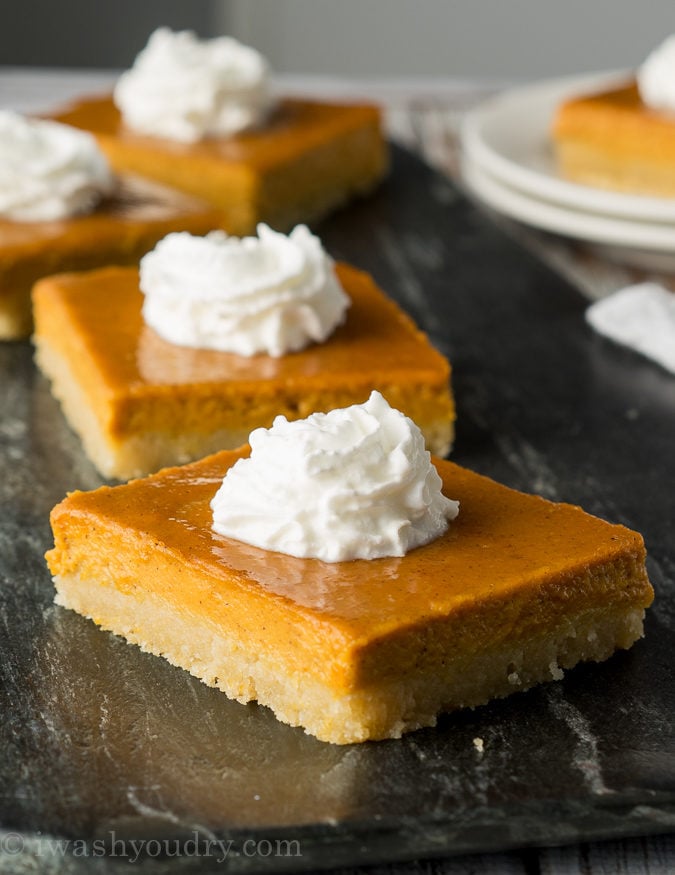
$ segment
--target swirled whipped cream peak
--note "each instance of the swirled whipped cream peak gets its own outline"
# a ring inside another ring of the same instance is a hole
[[[150,37],[146,46],[138,55],[131,69],[122,74],[116,84],[113,97],[126,125],[137,132],[184,142],[194,142],[207,137],[228,136],[257,125],[264,121],[272,105],[267,61],[256,51],[229,37],[201,40],[191,31],[174,32],[167,28],[159,28]]]
[[[332,261],[317,238],[302,224],[286,236],[260,224],[257,237],[238,238],[217,230],[199,238],[186,232],[170,234],[140,261],[140,285],[144,294],[143,315],[146,323],[167,341],[178,345],[217,350],[247,356],[264,353],[277,357],[325,340],[344,319],[350,301],[338,281]]]
[[[642,100],[647,106],[657,110],[675,112],[675,34],[670,36],[651,53],[639,68],[636,75],[639,93]]]
[[[211,503],[214,532],[263,548],[303,558],[317,558],[327,562],[400,556],[439,537],[458,513],[458,503],[442,495],[442,482],[425,448],[422,432],[410,419],[390,406],[380,393],[374,391],[365,403],[289,422],[284,416],[277,416],[270,429],[257,429],[250,434],[251,456],[239,460],[229,469]]]
[[[0,216],[15,221],[47,221],[56,220],[91,211],[102,197],[114,189],[114,178],[106,160],[91,135],[62,124],[50,121],[30,118],[9,110],[0,110]]]

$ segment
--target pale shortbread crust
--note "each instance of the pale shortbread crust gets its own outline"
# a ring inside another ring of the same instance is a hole
[[[635,607],[605,606],[566,616],[549,632],[507,642],[500,640],[479,652],[447,659],[435,667],[340,694],[313,676],[285,663],[282,654],[259,647],[252,651],[231,627],[226,634],[208,619],[177,608],[156,595],[141,591],[140,599],[132,592],[122,592],[103,580],[89,581],[72,574],[55,577],[56,603],[92,619],[103,628],[120,635],[143,650],[161,656],[242,703],[254,700],[270,707],[281,721],[304,728],[321,740],[341,744],[399,737],[405,732],[436,724],[439,712],[475,706],[562,676],[562,670],[585,660],[604,661],[618,648],[629,648],[642,634],[644,610]]]
[[[62,405],[65,417],[75,432],[80,436],[88,456],[105,477],[125,480],[146,475],[166,466],[180,464],[203,457],[219,450],[239,447],[248,441],[250,429],[220,429],[202,432],[191,431],[186,428],[178,433],[147,431],[129,436],[117,438],[106,433],[94,411],[94,407],[69,363],[44,337],[35,336],[36,358],[41,371],[52,381],[52,392]],[[454,424],[445,418],[429,422],[416,421],[423,432],[428,449],[434,454],[443,457],[450,452],[454,435]],[[297,411],[285,410],[281,400],[278,413],[297,419]]]
[[[562,140],[556,143],[556,158],[559,169],[563,176],[573,181],[604,189],[666,197],[675,195],[675,166],[657,163],[611,152],[585,143],[571,140]]]

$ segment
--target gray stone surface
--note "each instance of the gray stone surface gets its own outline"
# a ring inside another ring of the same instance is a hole
[[[583,322],[584,300],[570,286],[503,236],[459,196],[449,182],[398,150],[392,179],[379,194],[342,212],[320,228],[330,251],[366,269],[407,308],[453,362],[459,418],[455,460],[517,487],[580,504],[592,512],[643,531],[650,554],[649,569],[658,597],[648,613],[645,640],[604,664],[578,667],[563,680],[473,711],[444,716],[437,728],[414,733],[401,740],[346,747],[329,746],[276,721],[266,708],[239,705],[180,671],[52,604],[53,591],[42,553],[50,546],[49,510],[69,489],[94,487],[100,483],[34,367],[29,343],[4,344],[0,356],[0,871],[124,871],[134,856],[150,871],[304,869],[675,830],[675,562],[672,543],[675,413],[675,381],[655,366],[594,336]]]

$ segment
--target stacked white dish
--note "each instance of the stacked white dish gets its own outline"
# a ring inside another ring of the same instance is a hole
[[[549,81],[526,86],[507,92],[480,105],[466,116],[461,131],[463,176],[468,189],[487,205],[508,216],[537,228],[607,247],[612,255],[628,262],[655,269],[675,268],[675,199],[626,194],[573,183],[560,176],[556,168],[550,134],[550,128],[557,106],[567,98],[599,90],[627,80],[629,73],[605,73]]]

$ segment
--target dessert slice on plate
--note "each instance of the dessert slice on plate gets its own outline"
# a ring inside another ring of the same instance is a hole
[[[651,196],[675,197],[675,92],[672,87],[675,70],[675,37],[671,37],[651,54],[633,77],[599,93],[574,96],[560,106],[553,121],[552,134],[557,160],[562,174],[574,181],[598,187]]]
[[[553,678],[583,660],[602,660],[641,637],[644,611],[654,597],[645,570],[645,550],[640,534],[588,515],[579,508],[516,492],[449,462],[429,458],[417,427],[375,395],[366,404],[288,424],[281,416],[270,430],[253,432],[249,448],[225,452],[124,485],[71,494],[51,512],[55,546],[47,555],[57,592],[56,601],[193,674],[243,703],[255,700],[272,708],[278,718],[334,744],[395,737],[419,727],[434,725],[440,712],[477,705]]]
[[[379,109],[372,105],[287,98],[275,101],[270,94],[266,63],[255,51],[224,37],[200,42],[190,32],[172,33],[164,27],[154,33],[132,69],[123,74],[113,95],[81,99],[52,117],[93,134],[115,169],[138,173],[179,188],[214,204],[222,214],[222,227],[233,235],[251,234],[260,221],[284,230],[324,215],[356,195],[369,191],[383,178],[388,162]]]
[[[453,438],[454,406],[449,384],[450,366],[406,314],[378,288],[370,276],[345,264],[334,265],[308,230],[300,226],[288,237],[262,228],[260,238],[230,238],[221,232],[202,238],[172,234],[142,261],[142,270],[118,268],[50,277],[37,284],[34,293],[37,359],[86,451],[104,476],[126,479],[244,443],[252,429],[271,425],[276,413],[295,420],[314,412],[364,401],[374,387],[421,426],[430,449],[442,456],[448,452]]]

